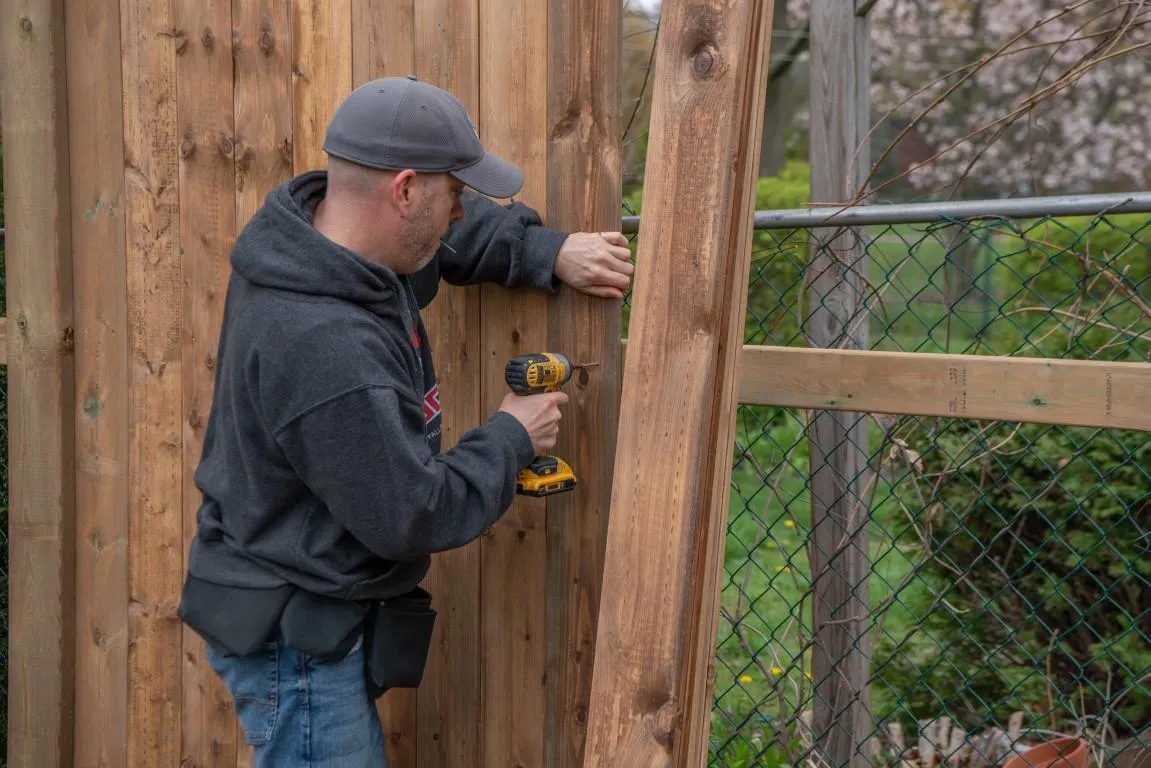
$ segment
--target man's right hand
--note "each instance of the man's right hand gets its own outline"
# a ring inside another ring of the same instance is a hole
[[[510,393],[504,397],[499,410],[510,414],[519,420],[528,432],[536,455],[541,455],[547,453],[554,448],[558,435],[561,416],[559,407],[568,402],[568,394],[561,392],[556,392],[523,396]]]

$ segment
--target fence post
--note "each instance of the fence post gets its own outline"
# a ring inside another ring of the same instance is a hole
[[[10,503],[9,710],[8,765],[17,768],[59,768],[72,762],[74,557],[74,383],[69,165],[63,0],[0,0],[0,112],[5,140],[7,307],[11,319],[9,339],[9,461]]]
[[[871,730],[869,697],[870,649],[865,633],[869,614],[869,568],[867,488],[868,442],[867,414],[813,412],[809,428],[812,518],[811,570],[813,585],[812,629],[813,735],[818,764],[830,768],[861,768],[867,763],[866,747]],[[870,123],[868,18],[856,13],[852,3],[841,0],[811,0],[811,195],[813,200],[830,205],[850,200],[866,178],[869,161],[863,141]],[[868,345],[868,318],[863,290],[868,276],[864,228],[812,229],[812,254],[806,282],[811,286],[807,334],[811,347],[865,349]]]

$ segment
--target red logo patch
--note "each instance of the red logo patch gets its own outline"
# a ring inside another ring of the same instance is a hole
[[[438,390],[438,383],[428,391],[423,400],[423,407],[426,423],[433,421],[441,412],[440,398]]]

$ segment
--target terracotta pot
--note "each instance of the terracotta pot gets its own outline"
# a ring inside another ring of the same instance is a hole
[[[1011,757],[1003,763],[1003,768],[1086,768],[1090,753],[1088,744],[1085,740],[1076,738],[1059,738],[1032,747]]]

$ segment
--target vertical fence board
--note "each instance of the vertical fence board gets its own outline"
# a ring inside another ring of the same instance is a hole
[[[180,248],[184,274],[183,329],[183,552],[185,557],[195,532],[201,495],[194,482],[213,394],[216,349],[226,287],[228,256],[235,234],[236,207],[233,117],[232,0],[176,0],[178,125]],[[238,728],[227,690],[205,659],[203,640],[191,628],[183,627],[183,729],[182,764],[204,767],[235,765]]]
[[[414,37],[415,33],[415,0],[395,0],[385,3],[373,2],[369,0],[353,0],[353,45],[352,50],[353,88],[369,80],[386,76],[404,76],[415,73]]]
[[[128,457],[126,263],[124,219],[122,215],[123,165],[123,130],[119,12],[93,0],[75,3],[66,17],[70,138],[75,321],[76,529],[76,571],[83,576],[77,581],[74,764],[77,768],[126,765],[128,672],[127,667],[128,556],[127,475]]]
[[[326,157],[322,148],[325,128],[339,103],[352,88],[352,21],[351,0],[300,0],[291,4],[292,13],[293,109],[293,170],[297,173],[326,166]]]
[[[425,584],[439,613],[424,680],[417,696],[417,720],[419,766],[446,768],[459,765],[482,765],[481,749],[484,727],[481,723],[480,582],[480,542],[435,555]],[[481,422],[480,364],[480,288],[442,285],[436,298],[423,314],[436,362],[442,409],[442,449],[449,450],[465,432]],[[478,57],[480,23],[477,0],[419,0],[414,7],[414,69],[417,76],[456,95],[479,124],[480,75]],[[394,716],[404,701],[399,698]]]
[[[270,190],[291,176],[293,152],[291,29],[288,4],[272,0],[233,0],[234,87],[236,224],[238,232],[257,210]],[[252,748],[241,738],[237,738],[237,765],[250,765]]]
[[[869,583],[870,570],[868,488],[869,458],[867,413],[815,411],[810,414],[808,432],[813,544],[810,555],[812,582],[812,643],[811,666],[814,690],[812,728],[816,759],[830,768],[862,768],[870,763],[867,745],[873,726],[870,710]],[[811,198],[833,206],[850,201],[866,178],[870,166],[867,146],[870,117],[869,20],[836,0],[813,0],[811,7],[811,142]],[[815,348],[867,349],[870,314],[866,302],[869,269],[864,228],[812,229],[812,253],[804,276],[809,287],[808,344]]]
[[[4,169],[6,200],[7,304],[12,323],[9,357],[9,453],[10,463],[9,554],[10,600],[8,765],[35,768],[64,764],[72,753],[74,629],[74,389],[72,280],[67,96],[65,78],[64,3],[60,0],[3,0],[0,4],[0,75],[3,79],[2,130],[6,144]]]
[[[564,287],[554,301],[549,316],[549,349],[600,365],[565,387],[570,397],[555,452],[572,463],[580,483],[575,492],[552,497],[548,504],[548,704],[546,766],[577,766],[582,764],[594,658],[597,616],[611,493],[622,359],[620,302],[591,298]],[[581,4],[552,0],[549,5],[548,225],[570,231],[605,231],[617,229],[620,210],[620,3],[616,0],[599,0]]]
[[[546,501],[522,496],[481,541],[481,639],[482,645],[484,765],[543,765],[546,706],[546,580],[547,574]],[[546,211],[548,174],[547,163],[547,75],[548,5],[540,0],[480,0],[480,131],[488,150],[522,166],[526,178],[520,199],[540,212]],[[511,292],[496,285],[482,286],[483,369],[481,380],[484,413],[495,410],[508,391],[504,373],[505,363],[518,353],[546,351],[548,298],[532,290]],[[508,41],[517,41],[510,51]]]
[[[129,628],[128,765],[178,766],[180,759],[182,630],[175,612],[183,579],[182,492],[182,269],[179,247],[175,48],[179,44],[170,0],[122,0],[125,190],[129,339]]]
[[[273,0],[233,0],[234,34],[234,77],[235,169],[237,228],[241,229],[259,207],[270,190],[290,176],[292,168],[292,101],[290,97],[292,80],[290,20],[287,4]]]
[[[750,225],[756,169],[745,153],[758,149],[764,75],[770,0],[749,0],[717,7],[702,0],[668,0],[663,3],[653,91],[650,145],[662,150],[649,157],[623,389],[585,765],[636,766],[698,765],[691,754],[693,734],[708,722],[711,708],[700,701],[698,671],[710,663],[715,649],[700,649],[703,619],[718,610],[719,595],[710,568],[723,549],[729,475],[718,470],[730,462],[739,352],[750,258],[740,251]]]

